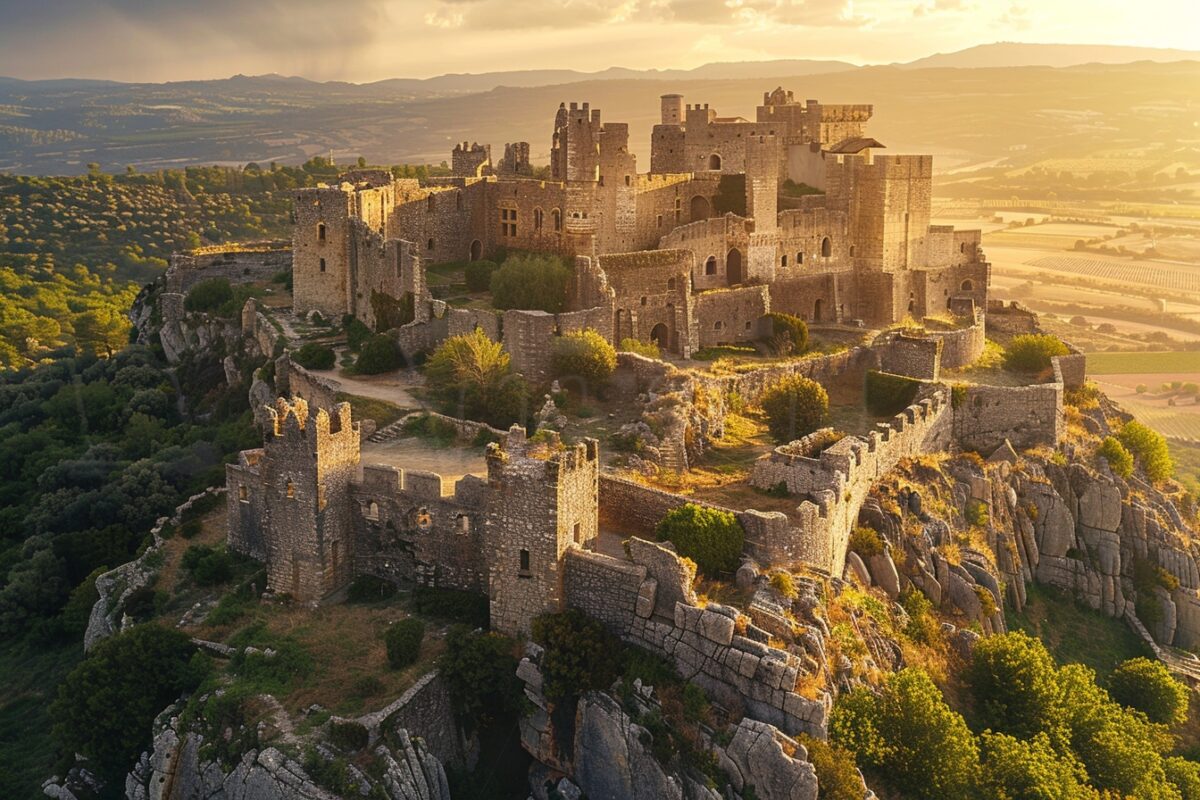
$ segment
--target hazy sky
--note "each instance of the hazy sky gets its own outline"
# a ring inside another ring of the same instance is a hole
[[[303,0],[0,0],[0,75],[28,78],[83,77],[157,81],[275,72],[312,78],[367,81],[390,77],[422,77],[444,73],[556,67],[593,71],[610,66],[688,68],[712,61],[787,58],[845,59],[857,63],[888,63],[998,40],[1132,45],[1200,49],[1200,15],[1193,0],[725,0]]]

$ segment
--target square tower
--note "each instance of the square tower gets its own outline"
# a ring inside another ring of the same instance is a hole
[[[572,446],[564,446],[555,434],[540,442],[528,441],[521,426],[512,426],[503,446],[491,444],[487,453],[489,493],[485,515],[484,543],[488,561],[491,628],[511,635],[528,635],[535,616],[562,610],[564,602],[562,579],[564,553],[571,547],[586,547],[598,533],[598,444],[593,438]]]
[[[269,409],[260,473],[264,539],[269,588],[275,593],[288,594],[299,602],[316,603],[347,585],[353,576],[353,566],[350,483],[355,479],[360,459],[359,425],[352,423],[349,403],[340,403],[330,413],[322,408],[311,414],[308,405],[302,398],[280,399]]]

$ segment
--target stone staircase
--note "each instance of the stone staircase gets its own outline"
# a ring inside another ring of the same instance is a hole
[[[404,429],[406,421],[413,415],[406,415],[398,420],[376,431],[368,437],[367,441],[373,443],[388,443],[404,437]]]

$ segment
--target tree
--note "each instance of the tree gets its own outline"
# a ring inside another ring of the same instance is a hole
[[[1181,725],[1187,718],[1189,693],[1187,688],[1173,677],[1161,661],[1140,657],[1123,661],[1109,677],[1109,689],[1112,699],[1124,706],[1143,712],[1151,722],[1169,726]]]
[[[601,624],[573,608],[561,613],[540,615],[534,619],[532,625],[532,640],[545,649],[541,663],[544,693],[548,700],[558,703],[591,690],[607,690],[618,676],[618,655],[620,646]]]
[[[1078,776],[1079,766],[1060,757],[1046,734],[1041,733],[1026,742],[1005,734],[984,731],[979,740],[982,765],[978,797],[990,800],[1073,800],[1091,795],[1080,783]]]
[[[409,666],[417,661],[425,630],[424,623],[418,619],[410,617],[399,621],[388,627],[385,633],[385,642],[389,664],[394,669],[400,669]]]
[[[854,754],[844,748],[808,735],[801,735],[796,738],[806,749],[818,779],[818,800],[861,800],[864,796],[862,779],[855,765]]]
[[[528,400],[528,388],[520,377],[512,373],[510,357],[500,344],[491,340],[482,330],[477,329],[468,334],[452,337],[444,341],[426,362],[425,373],[431,392],[443,407],[459,416],[482,420],[497,426],[504,426],[524,418]]]
[[[680,555],[692,559],[702,573],[714,577],[722,572],[732,572],[738,568],[744,544],[744,532],[741,525],[732,513],[689,503],[668,511],[658,524],[655,533],[658,541],[671,541]]]
[[[1121,444],[1136,457],[1147,477],[1156,482],[1166,481],[1174,473],[1174,465],[1165,438],[1160,434],[1137,420],[1130,420],[1123,425],[1117,436]]]
[[[471,292],[483,292],[489,290],[493,273],[499,268],[495,262],[488,260],[478,260],[472,262],[468,262],[464,268],[464,278],[467,289]]]
[[[1132,455],[1119,440],[1111,436],[1106,436],[1096,453],[1107,461],[1113,473],[1123,478],[1128,478],[1132,473],[1134,464]]]
[[[1176,756],[1163,759],[1163,767],[1168,781],[1178,790],[1182,800],[1200,800],[1200,764],[1181,757]]]
[[[184,302],[185,310],[191,312],[212,312],[233,299],[234,295],[230,282],[224,278],[212,278],[197,283],[189,291]]]
[[[51,707],[51,715],[55,721],[53,734],[64,754],[80,753],[88,757],[90,768],[109,781],[120,778],[151,741],[151,726],[156,716],[183,693],[195,689],[204,675],[200,662],[193,662],[194,647],[185,633],[155,625],[140,625],[99,643],[60,685],[57,698]]]
[[[918,668],[907,668],[888,677],[877,697],[861,688],[839,698],[830,720],[830,742],[854,751],[860,764],[870,769],[892,788],[906,797],[921,800],[954,800],[973,796],[979,770],[979,755],[975,741],[963,718],[947,705],[939,690],[926,673]]]
[[[516,309],[541,310],[550,313],[559,313],[565,309],[573,271],[557,257],[544,255],[520,255],[510,257],[492,274],[490,284],[493,305],[500,309]]]
[[[470,731],[520,713],[524,699],[524,683],[516,676],[517,660],[514,653],[520,646],[513,640],[498,634],[475,631],[463,624],[451,627],[445,639],[446,649],[438,661],[439,672],[445,680],[455,712],[461,724]]]
[[[1066,345],[1057,337],[1047,334],[1025,334],[1014,337],[1007,349],[1005,356],[1005,367],[1011,371],[1030,373],[1039,373],[1049,369],[1053,357],[1069,355],[1069,351]]]
[[[974,697],[981,725],[1026,740],[1042,732],[1057,736],[1061,731],[1063,690],[1057,679],[1057,665],[1042,643],[1023,632],[1017,631],[983,638],[976,644],[966,678]]]
[[[616,352],[612,345],[593,329],[586,329],[582,331],[568,333],[555,339],[552,358],[554,373],[558,379],[566,381],[577,379],[582,383],[582,388],[586,391],[588,387],[595,389],[606,385],[616,367]]]
[[[111,355],[129,342],[130,323],[120,310],[113,308],[97,308],[83,313],[74,320],[75,339],[82,349],[97,354]]]
[[[767,388],[760,398],[760,403],[767,417],[769,430],[776,442],[785,443],[800,438],[816,430],[824,421],[828,415],[829,400],[825,389],[817,382],[799,375],[791,375],[781,379]]]

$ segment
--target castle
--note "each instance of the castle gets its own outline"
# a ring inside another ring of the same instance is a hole
[[[436,343],[446,309],[433,302],[425,283],[425,264],[482,259],[511,250],[552,253],[575,259],[576,274],[568,309],[615,342],[627,337],[656,342],[665,352],[685,357],[704,346],[753,340],[759,336],[757,321],[767,312],[784,312],[814,323],[851,323],[875,326],[952,311],[963,316],[986,305],[989,268],[980,250],[980,233],[931,224],[932,157],[919,155],[885,155],[864,130],[873,110],[869,105],[823,105],[778,89],[765,95],[754,120],[720,116],[706,105],[686,104],[680,95],[662,96],[661,122],[653,128],[650,172],[638,173],[626,123],[602,122],[600,110],[574,103],[560,105],[553,124],[549,181],[529,178],[528,143],[506,144],[504,158],[493,166],[490,146],[462,143],[451,153],[454,175],[420,184],[377,169],[349,172],[338,185],[297,190],[293,247],[295,310],[337,318],[350,313],[374,327],[386,308],[411,307],[400,340],[416,349]],[[580,319],[543,321],[550,336],[578,327]],[[784,190],[794,185],[811,187],[802,197]],[[474,319],[470,326],[503,328]]]

